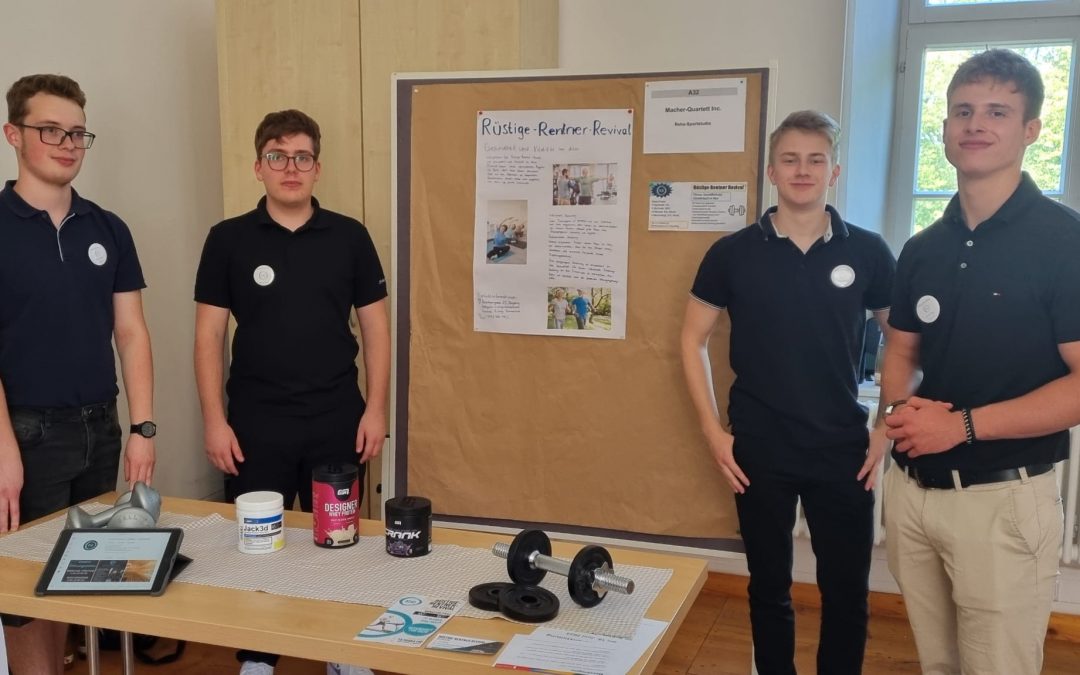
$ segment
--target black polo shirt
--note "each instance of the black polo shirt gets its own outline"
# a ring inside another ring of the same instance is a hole
[[[47,213],[31,206],[14,191],[15,181],[8,181],[0,194],[0,377],[9,406],[74,407],[109,401],[118,394],[112,340],[114,324],[113,295],[146,287],[131,234],[123,220],[72,191],[71,211],[58,230]]]
[[[971,231],[964,223],[958,198],[954,195],[941,219],[908,241],[900,257],[890,319],[893,328],[920,334],[920,362],[924,375],[917,395],[954,404],[954,408],[973,408],[1018,397],[1069,373],[1057,345],[1080,340],[1080,214],[1045,197],[1026,173],[1017,189],[995,214]],[[960,445],[947,452],[910,459],[896,452],[899,463],[931,468],[994,470],[1062,460],[1068,456],[1067,431],[1037,438],[984,441]]]
[[[314,213],[309,221],[293,232],[273,221],[266,209],[264,197],[253,211],[215,225],[207,236],[196,278],[195,301],[229,309],[236,320],[230,375],[227,386],[230,412],[265,412],[296,415],[315,415],[362,400],[358,389],[356,359],[359,344],[348,326],[351,309],[371,304],[387,296],[384,276],[374,245],[365,227],[354,219],[324,209],[313,199]]]
[[[845,222],[832,207],[826,207],[831,217],[831,229],[804,254],[791,240],[777,233],[770,219],[774,206],[756,224],[718,240],[704,256],[691,292],[699,301],[728,311],[731,320],[730,363],[736,377],[730,389],[729,412],[733,433],[778,443],[789,448],[840,448],[849,453],[865,453],[867,438],[867,410],[857,402],[857,372],[861,357],[866,311],[888,308],[895,262],[882,237]]]

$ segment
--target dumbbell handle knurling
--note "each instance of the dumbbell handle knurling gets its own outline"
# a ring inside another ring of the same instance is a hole
[[[598,589],[626,594],[631,594],[634,589],[634,583],[631,579],[617,575],[609,571],[598,569],[593,572],[594,586]],[[567,577],[570,575],[571,563],[565,560],[534,552],[529,555],[529,562],[533,567]],[[506,543],[498,542],[493,545],[492,553],[496,556],[504,559],[508,558],[510,546]]]

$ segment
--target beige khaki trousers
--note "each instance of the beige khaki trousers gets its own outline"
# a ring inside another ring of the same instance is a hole
[[[1036,675],[1041,671],[1044,642],[1061,554],[1063,515],[1055,471],[1011,481],[950,490],[922,488],[895,464],[886,476],[884,509],[889,568],[901,588],[914,635],[923,674]]]

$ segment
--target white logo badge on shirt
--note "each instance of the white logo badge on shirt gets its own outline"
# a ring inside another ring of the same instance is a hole
[[[99,267],[104,265],[109,257],[104,246],[99,243],[94,243],[89,246],[88,253],[88,257],[93,264]]]
[[[933,295],[924,295],[916,302],[916,313],[919,319],[925,323],[929,324],[937,320],[940,315],[941,307],[939,302]]]
[[[253,277],[256,284],[264,287],[270,285],[275,280],[275,271],[268,265],[259,265],[254,271]]]
[[[832,269],[830,275],[830,279],[834,286],[841,288],[846,288],[852,285],[855,279],[855,271],[849,265],[841,264]]]

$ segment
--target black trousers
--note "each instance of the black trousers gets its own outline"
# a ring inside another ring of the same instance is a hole
[[[362,403],[346,405],[316,416],[292,416],[259,411],[230,413],[229,422],[235,433],[246,461],[237,464],[239,475],[226,477],[226,497],[231,503],[238,496],[247,492],[267,490],[282,493],[287,510],[298,496],[302,511],[310,512],[312,507],[312,469],[326,463],[356,463],[355,439],[364,407]],[[360,479],[362,484],[365,466],[360,464]]]
[[[760,675],[794,675],[795,619],[791,603],[793,552],[792,531],[795,523],[797,499],[801,498],[817,563],[816,576],[822,600],[820,636],[817,657],[817,673],[833,675],[861,674],[868,620],[868,581],[873,543],[873,517],[874,495],[855,479],[860,463],[838,475],[823,478],[792,464],[748,459],[748,449],[736,437],[736,460],[751,481],[744,494],[736,496],[737,511],[750,574],[748,589],[755,662]],[[758,460],[767,452],[755,452]]]
[[[9,408],[9,414],[23,463],[24,486],[20,494],[21,523],[26,524],[33,520],[109,491],[116,489],[122,445],[115,400],[78,408]]]
[[[244,462],[238,464],[239,476],[226,476],[226,497],[231,502],[245,492],[267,490],[283,494],[285,508],[289,509],[298,496],[302,511],[310,512],[312,508],[312,469],[326,463],[357,463],[355,443],[358,426],[365,406],[361,403],[345,405],[323,414],[314,416],[292,416],[256,411],[230,412],[229,420],[245,458]],[[255,661],[276,665],[278,655],[241,649],[237,654],[237,661]],[[362,493],[365,465],[359,465],[359,479]]]

